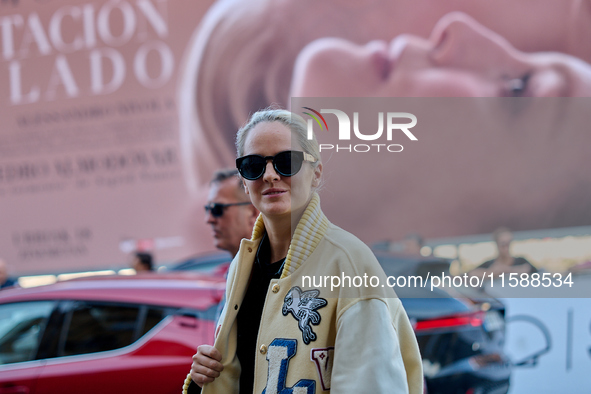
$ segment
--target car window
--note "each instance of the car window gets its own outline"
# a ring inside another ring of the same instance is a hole
[[[136,341],[155,326],[168,315],[172,313],[171,308],[155,307],[150,307],[143,305],[125,305],[78,301],[73,307],[65,324],[65,337],[62,348],[58,352],[58,356],[64,356],[91,353],[112,350],[127,346]]]
[[[64,346],[61,352],[63,356],[98,352],[116,349],[129,345],[133,342],[139,315],[139,306],[104,305],[84,302],[78,302],[72,311],[69,325],[66,326],[67,331]]]
[[[48,318],[55,305],[55,301],[39,301],[35,302],[23,302],[0,305],[0,364],[6,364],[27,361],[34,359],[38,349],[40,340]]]
[[[145,321],[139,335],[140,337],[144,335],[169,314],[173,313],[171,310],[163,308],[151,307],[147,309]]]

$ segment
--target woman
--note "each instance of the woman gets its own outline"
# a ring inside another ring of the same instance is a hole
[[[422,367],[416,339],[405,312],[391,288],[378,286],[342,286],[330,291],[325,287],[316,288],[303,277],[377,276],[384,280],[382,270],[369,248],[352,235],[330,223],[321,211],[319,198],[315,191],[320,185],[322,167],[317,140],[307,140],[306,123],[298,116],[283,110],[266,110],[254,114],[248,123],[238,131],[236,143],[239,157],[236,162],[253,205],[261,212],[250,240],[243,240],[238,254],[231,265],[227,282],[226,302],[214,347],[202,345],[193,359],[192,370],[185,383],[185,391],[190,393],[196,383],[204,386],[204,393],[277,393],[285,389],[298,387],[304,393],[318,393],[329,389],[334,393],[367,392],[401,392],[422,393]]]

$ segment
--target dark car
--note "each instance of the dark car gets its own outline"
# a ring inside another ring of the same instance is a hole
[[[226,252],[212,252],[210,253],[198,254],[185,259],[166,268],[166,271],[189,271],[223,277],[226,273],[232,260],[232,256]]]
[[[61,282],[36,288],[4,290],[0,293],[0,393],[58,394],[150,393],[175,394],[180,392],[197,346],[213,341],[215,313],[224,291],[224,280],[186,273],[96,277]]]
[[[446,393],[479,394],[505,393],[508,391],[512,366],[510,361],[503,351],[505,336],[505,309],[502,303],[484,293],[473,292],[469,297],[459,289],[431,287],[428,278],[434,276],[449,275],[450,260],[435,257],[407,256],[381,252],[375,253],[387,276],[421,277],[423,286],[416,285],[395,288],[414,327],[422,357],[426,385],[428,394]]]

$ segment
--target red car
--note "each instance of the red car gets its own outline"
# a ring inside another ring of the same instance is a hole
[[[224,291],[224,280],[184,273],[96,277],[62,282],[37,288],[4,290],[0,294],[0,393],[39,394],[72,394],[139,393],[178,394],[190,368],[191,358],[199,344],[213,342],[216,310]]]

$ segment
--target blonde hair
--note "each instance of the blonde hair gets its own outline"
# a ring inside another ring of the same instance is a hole
[[[302,148],[303,151],[313,156],[317,161],[311,164],[316,168],[321,161],[319,146],[318,142],[314,133],[312,133],[312,139],[308,139],[307,129],[307,125],[304,119],[300,116],[284,109],[278,109],[274,107],[270,107],[253,114],[250,118],[247,123],[242,126],[238,131],[236,135],[236,146],[237,156],[240,157],[244,155],[244,145],[249,132],[257,125],[264,122],[270,123],[273,122],[278,122],[284,125],[290,129],[296,140]]]

